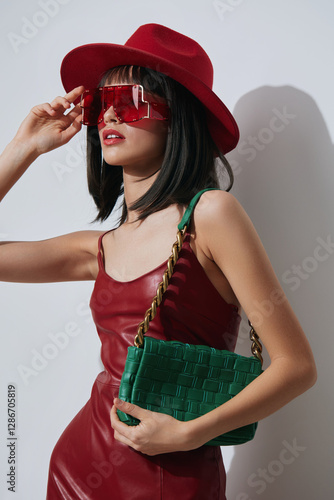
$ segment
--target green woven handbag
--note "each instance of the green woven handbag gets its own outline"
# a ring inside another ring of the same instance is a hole
[[[149,322],[155,317],[157,308],[161,304],[163,294],[166,290],[181,248],[186,230],[190,222],[192,212],[204,189],[192,199],[178,228],[177,240],[174,244],[162,281],[159,285],[151,306],[146,312],[144,321],[140,323],[133,347],[129,347],[119,391],[119,398],[149,410],[167,414],[181,421],[188,421],[207,413],[228,401],[262,373],[262,347],[256,333],[251,325],[250,337],[252,341],[252,357],[245,357],[226,350],[220,350],[207,346],[186,344],[176,341],[166,341],[144,336],[149,327]],[[207,445],[221,446],[242,444],[253,439],[257,426],[256,422],[231,431],[209,441]],[[118,410],[119,419],[129,425],[138,425],[139,420]]]

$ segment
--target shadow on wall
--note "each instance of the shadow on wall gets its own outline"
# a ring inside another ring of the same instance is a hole
[[[332,315],[334,260],[334,197],[333,146],[324,120],[314,100],[307,94],[294,87],[261,87],[242,97],[233,112],[242,132],[238,148],[228,156],[235,173],[235,184],[232,191],[242,204],[256,227],[283,288],[311,344],[318,366],[318,382],[312,389],[270,417],[260,422],[255,441],[236,448],[228,475],[227,496],[228,500],[251,500],[258,499],[273,500],[294,499],[313,500],[317,498],[331,498],[334,482],[330,466],[334,442],[331,423],[334,408],[332,393],[333,322]],[[248,341],[242,339],[235,351],[250,355]],[[274,305],[269,302],[263,305],[263,315],[270,315]]]

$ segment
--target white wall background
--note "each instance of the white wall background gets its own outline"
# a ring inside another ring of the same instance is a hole
[[[229,156],[236,174],[234,193],[252,218],[284,289],[309,339],[316,357],[319,373],[317,386],[261,423],[255,440],[241,447],[223,449],[228,476],[228,500],[329,499],[333,493],[333,399],[332,395],[333,323],[332,317],[334,256],[333,199],[334,176],[332,138],[334,133],[333,90],[334,6],[329,0],[227,0],[223,1],[203,0],[122,0],[39,0],[2,2],[0,23],[1,43],[1,149],[5,147],[32,106],[63,94],[59,73],[61,60],[68,51],[81,44],[95,42],[124,43],[139,25],[151,22],[161,23],[196,39],[208,51],[215,68],[214,89],[235,114],[241,130],[241,143]],[[87,306],[93,283],[30,285],[1,283],[0,288],[1,311],[0,470],[0,496],[4,499],[37,500],[45,498],[49,457],[56,441],[67,424],[88,399],[95,376],[102,368],[99,358],[100,345]],[[100,227],[89,223],[96,214],[86,189],[83,133],[68,145],[38,159],[1,204],[0,239],[41,239],[77,230]],[[10,382],[15,384],[17,393],[17,492],[7,492],[7,386]],[[245,322],[241,329],[237,352],[248,353]],[[65,345],[56,347],[55,335],[61,332]],[[110,220],[103,227],[112,227]]]

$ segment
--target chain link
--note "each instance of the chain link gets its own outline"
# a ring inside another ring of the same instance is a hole
[[[263,364],[263,358],[261,354],[262,352],[262,346],[259,337],[250,321],[248,320],[249,325],[251,328],[249,333],[250,339],[252,342],[251,346],[251,350],[253,355],[260,360],[262,366]]]
[[[177,239],[172,247],[172,253],[169,258],[167,264],[167,268],[163,275],[162,281],[159,283],[156,294],[152,301],[151,307],[146,311],[144,319],[138,326],[137,334],[134,341],[134,345],[139,348],[144,346],[144,336],[148,330],[150,321],[152,321],[156,315],[157,309],[160,305],[162,301],[162,297],[166,290],[169,284],[169,281],[173,273],[175,264],[176,264],[183,242],[187,228],[187,226],[185,226],[182,231],[178,229],[177,235]]]

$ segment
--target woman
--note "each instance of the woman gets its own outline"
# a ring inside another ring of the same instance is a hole
[[[120,194],[124,193],[123,212],[119,227],[104,234],[98,231],[83,231],[39,242],[9,242],[1,245],[0,278],[5,281],[34,282],[96,280],[90,307],[102,344],[102,359],[105,369],[96,379],[90,399],[61,435],[51,457],[47,499],[56,499],[225,499],[225,472],[219,448],[203,445],[216,436],[266,417],[312,386],[316,378],[314,359],[302,329],[287,301],[251,222],[236,199],[227,192],[232,185],[233,175],[223,155],[235,147],[238,140],[238,128],[232,116],[212,90],[212,66],[207,54],[195,41],[160,25],[149,24],[139,28],[124,46],[109,44],[94,44],[76,48],[64,58],[61,73],[67,95],[34,107],[1,157],[0,192],[1,199],[39,155],[65,144],[81,129],[81,122],[88,126],[88,174],[89,188],[99,210],[98,217],[103,221],[111,213]],[[214,163],[221,159],[231,179],[227,191],[214,190],[204,193],[197,204],[172,278],[156,317],[151,323],[150,336],[212,346],[222,349],[234,350],[242,307],[255,327],[270,356],[270,365],[261,375],[230,401],[199,418],[185,422],[120,401],[117,397],[128,346],[132,345],[137,329],[161,279],[180,220],[193,195],[204,188],[218,188]],[[131,428],[118,419],[117,408],[139,419],[140,425]],[[261,315],[261,304],[269,300],[274,307],[269,318]]]

